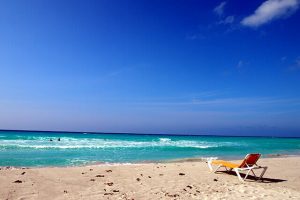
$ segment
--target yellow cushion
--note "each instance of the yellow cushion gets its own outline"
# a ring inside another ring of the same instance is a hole
[[[213,159],[212,164],[219,165],[221,165],[225,167],[232,168],[236,168],[240,166],[239,164],[234,163],[222,160],[214,160]]]

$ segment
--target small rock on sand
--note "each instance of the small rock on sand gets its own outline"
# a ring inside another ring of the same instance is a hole
[[[174,195],[170,194],[167,194],[168,197],[179,197],[179,195],[177,194],[172,194]]]
[[[14,183],[22,183],[22,181],[21,180],[18,180],[14,181]]]
[[[135,180],[139,181],[142,179],[138,178]]]
[[[179,173],[180,177],[181,176],[185,175],[185,173]]]

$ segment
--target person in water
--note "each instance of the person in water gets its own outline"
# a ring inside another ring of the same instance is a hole
[[[57,141],[61,141],[60,137],[59,139],[58,137]],[[53,141],[54,140],[50,138],[49,141]]]

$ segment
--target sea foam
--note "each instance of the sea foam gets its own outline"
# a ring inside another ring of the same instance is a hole
[[[159,138],[158,140],[146,141],[119,140],[107,139],[74,138],[62,137],[58,142],[56,138],[35,137],[35,139],[31,138],[30,140],[23,139],[11,140],[1,140],[0,148],[32,148],[39,149],[52,148],[65,149],[88,148],[138,148],[161,147],[196,148],[204,149],[207,148],[214,148],[222,146],[234,145],[233,144],[223,143],[210,142],[186,140],[172,140],[169,138]]]

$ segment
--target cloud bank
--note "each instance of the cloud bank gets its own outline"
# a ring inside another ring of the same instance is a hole
[[[258,27],[262,25],[270,22],[274,20],[286,17],[292,14],[298,9],[299,5],[299,0],[267,0],[258,7],[253,14],[244,18],[241,22],[242,25],[250,27]]]

